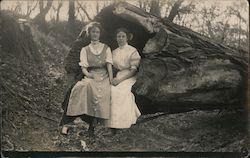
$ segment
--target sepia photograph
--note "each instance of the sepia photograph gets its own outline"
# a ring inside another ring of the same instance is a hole
[[[51,157],[68,157],[105,156],[116,157],[129,155],[143,157],[166,157],[171,153],[178,157],[186,156],[195,157],[201,157],[206,154],[228,157],[242,157],[247,158],[250,154],[249,131],[250,133],[249,98],[249,1],[245,0],[1,0],[0,5],[1,10],[0,85],[1,135],[1,157],[40,157]]]

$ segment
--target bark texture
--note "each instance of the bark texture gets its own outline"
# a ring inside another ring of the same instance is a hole
[[[168,20],[163,20],[140,9],[130,4],[123,2],[119,2],[111,5],[103,9],[94,19],[100,22],[104,28],[103,35],[101,41],[107,44],[114,50],[117,46],[114,33],[117,28],[122,27],[126,27],[133,33],[134,37],[129,43],[138,49],[142,57],[137,80],[132,90],[136,97],[137,104],[143,114],[159,112],[182,112],[196,109],[209,110],[225,108],[232,108],[234,109],[243,108],[243,104],[246,102],[247,72],[248,65],[247,60],[247,52],[229,47],[216,42],[200,34],[189,29],[175,24]]]
[[[137,82],[133,87],[133,91],[136,96],[136,100],[139,107],[143,113],[151,113],[159,111],[170,112],[179,112],[197,109],[210,110],[220,108],[242,108],[246,100],[247,72],[248,65],[247,60],[247,52],[229,47],[216,42],[200,34],[189,29],[175,24],[170,21],[161,19],[127,3],[117,3],[105,8],[96,16],[96,20],[101,22],[106,32],[106,38],[103,40],[113,48],[117,47],[113,33],[116,28],[125,27],[129,29],[134,35],[134,39],[129,43],[134,46],[140,51],[143,58],[140,65]]]

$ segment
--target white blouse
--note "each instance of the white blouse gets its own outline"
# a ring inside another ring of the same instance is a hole
[[[125,46],[121,47],[119,47],[113,51],[113,66],[118,69],[120,70],[129,69],[137,69],[139,65],[141,57],[140,56],[137,50],[133,47],[127,44]]]
[[[83,67],[89,67],[89,64],[87,60],[87,56],[86,47],[88,47],[89,45],[90,50],[93,54],[98,55],[102,52],[103,49],[105,44],[102,43],[98,41],[96,42],[92,42],[87,46],[82,48],[80,54],[80,60],[79,65]],[[106,51],[106,62],[113,64],[112,56],[111,51],[112,50],[108,47]]]

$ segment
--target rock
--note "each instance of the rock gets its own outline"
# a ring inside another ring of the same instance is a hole
[[[88,147],[87,146],[85,141],[81,140],[80,141],[82,148],[83,151],[89,151]]]
[[[7,139],[2,142],[2,143],[4,150],[13,151],[15,148],[14,144],[12,143]]]

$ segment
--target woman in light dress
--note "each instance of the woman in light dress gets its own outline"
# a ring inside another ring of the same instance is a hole
[[[112,86],[111,87],[111,112],[110,119],[106,121],[106,126],[113,129],[112,132],[114,135],[118,129],[130,128],[132,124],[135,124],[137,119],[141,114],[135,102],[135,98],[131,90],[132,87],[136,81],[136,75],[139,65],[141,57],[136,49],[130,45],[128,45],[128,40],[132,39],[132,36],[126,28],[119,28],[116,32],[116,39],[119,47],[112,52],[113,60],[113,65],[118,71],[117,75],[113,79],[111,82]]]
[[[111,49],[105,44],[100,42],[99,40],[102,29],[100,23],[94,23],[88,28],[87,32],[91,39],[91,43],[87,46],[82,48],[80,55],[80,65],[85,76],[81,81],[78,81],[71,91],[69,102],[67,109],[66,116],[80,116],[85,115],[90,116],[91,120],[89,126],[89,134],[94,135],[94,128],[99,121],[109,119],[110,117],[111,84],[110,84],[113,79],[112,66],[112,58]],[[63,126],[62,132],[67,133],[67,127]]]

